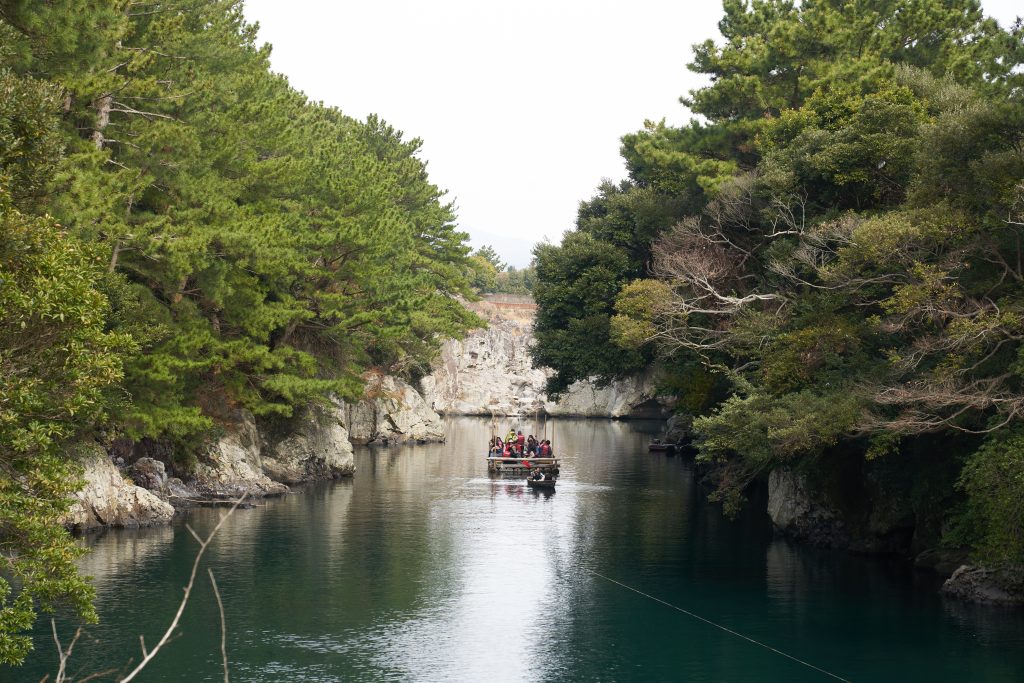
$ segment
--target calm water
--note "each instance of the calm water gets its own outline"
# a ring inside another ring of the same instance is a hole
[[[1024,615],[1003,610],[974,608],[940,600],[925,582],[897,564],[802,548],[774,539],[763,513],[729,523],[699,492],[689,462],[645,451],[654,424],[563,420],[554,422],[554,441],[565,463],[556,493],[533,492],[517,480],[489,479],[481,452],[489,434],[487,420],[452,420],[449,443],[358,452],[355,480],[321,485],[232,515],[207,554],[225,602],[232,681],[828,681],[829,676],[678,611],[687,610],[846,679],[858,681],[1024,681]],[[139,634],[153,644],[171,618],[190,568],[196,544],[180,523],[171,528],[112,532],[93,539],[85,570],[96,577],[102,625],[91,628],[75,650],[70,671],[84,675],[139,658]],[[203,580],[184,615],[180,636],[161,653],[140,681],[222,681],[219,618],[208,582]],[[0,669],[0,681],[36,681],[56,668],[48,632],[37,639],[37,652],[21,670]],[[212,528],[223,511],[202,509],[187,519],[200,533]]]

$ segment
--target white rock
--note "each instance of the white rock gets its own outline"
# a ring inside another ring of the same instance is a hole
[[[655,373],[650,371],[638,377],[617,381],[598,389],[592,381],[575,382],[556,402],[548,400],[545,391],[546,380],[553,374],[552,370],[532,368],[529,350],[534,340],[532,314],[518,308],[506,315],[492,304],[467,304],[471,309],[488,317],[489,327],[473,331],[464,339],[445,341],[432,373],[422,381],[425,399],[433,409],[443,414],[464,415],[517,415],[546,414],[559,416],[606,417],[666,417],[668,400],[657,395]]]
[[[265,426],[261,429],[262,443],[261,460],[263,472],[275,481],[291,484],[315,480],[330,479],[351,475],[354,471],[353,449],[344,423],[346,406],[338,401],[328,406],[312,405],[298,412],[293,419],[272,428]]]
[[[364,444],[373,442],[396,443],[407,441],[445,441],[445,431],[443,423],[417,390],[401,379],[384,375],[375,375],[368,378],[362,402],[345,405],[345,423],[351,442]]]
[[[169,522],[174,514],[174,508],[156,495],[125,480],[121,473],[102,449],[97,446],[89,446],[83,449],[82,460],[85,470],[86,485],[79,491],[66,519],[66,525],[77,530],[87,530],[106,526],[127,527],[144,526]]]
[[[261,441],[253,415],[246,410],[238,410],[233,416],[232,422],[225,427],[225,434],[206,446],[193,470],[193,481],[188,482],[204,495],[219,497],[236,497],[246,492],[251,496],[265,496],[281,494],[288,491],[288,486],[271,480],[263,471],[261,455]]]

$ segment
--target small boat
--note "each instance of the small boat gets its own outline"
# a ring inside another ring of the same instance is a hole
[[[556,479],[552,478],[540,479],[527,478],[526,482],[529,487],[537,489],[554,489],[556,484]]]
[[[654,440],[649,445],[649,452],[668,452],[673,453],[677,448],[675,444],[671,443],[665,443],[658,440]]]

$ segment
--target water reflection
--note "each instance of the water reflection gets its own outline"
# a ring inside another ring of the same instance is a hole
[[[904,568],[844,554],[815,551],[773,539],[766,516],[752,513],[730,522],[704,500],[687,459],[646,452],[655,424],[560,419],[546,426],[563,463],[557,491],[534,491],[517,479],[493,479],[487,475],[483,448],[494,428],[487,419],[453,420],[448,443],[358,450],[356,479],[309,487],[300,493],[234,513],[208,554],[225,600],[232,679],[248,681],[433,680],[821,680],[821,674],[664,605],[674,605],[855,680],[1020,680],[1024,667],[1024,618],[1015,613],[954,606],[913,582]],[[189,571],[196,543],[180,526],[109,534],[93,539],[87,569],[97,576],[102,622],[75,653],[78,669],[88,673],[121,662],[136,652],[139,633],[151,643],[170,619]],[[154,664],[146,681],[220,680],[219,618],[208,584],[202,582],[184,616],[182,632]],[[34,681],[55,669],[46,634],[41,634],[39,655],[23,670],[0,670],[0,679]],[[200,510],[187,520],[202,534],[216,524],[223,510]],[[543,425],[523,425],[524,433],[543,435]]]

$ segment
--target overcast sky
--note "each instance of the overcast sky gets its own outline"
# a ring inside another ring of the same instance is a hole
[[[424,139],[422,154],[433,182],[447,191],[458,208],[459,224],[475,247],[490,243],[514,266],[528,265],[531,245],[546,238],[555,243],[573,226],[578,202],[591,197],[602,178],[623,179],[626,170],[618,153],[620,136],[640,128],[646,118],[684,124],[690,117],[677,98],[704,81],[686,69],[693,43],[719,37],[720,1],[644,0],[519,0],[509,3],[480,0],[244,0],[247,20],[260,23],[259,40],[272,44],[272,67],[307,95],[361,119],[374,112],[407,135]],[[982,0],[983,7],[1006,27],[1023,10],[1019,0]]]

